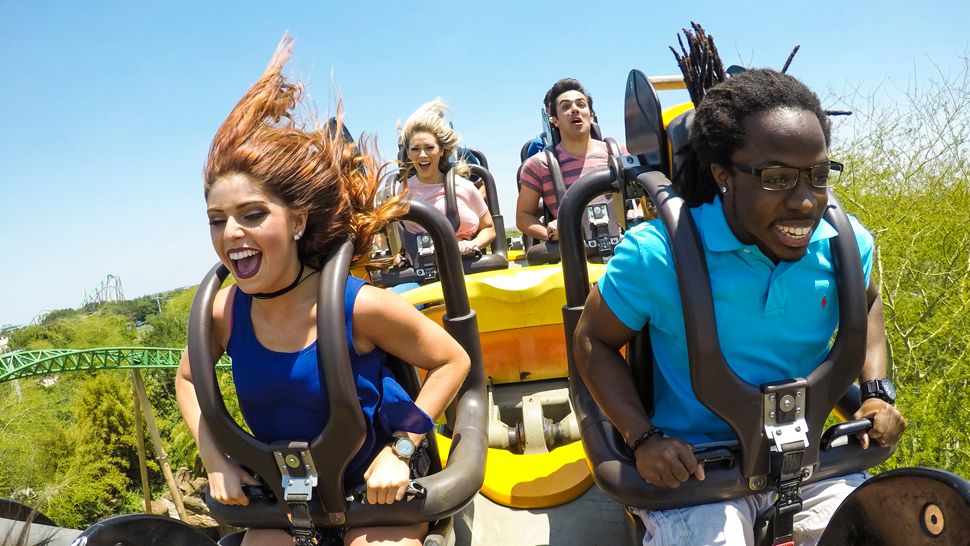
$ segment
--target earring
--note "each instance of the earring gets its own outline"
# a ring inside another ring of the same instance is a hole
[[[294,234],[294,240],[298,240],[301,238],[302,234],[302,232],[296,232],[298,233]]]
[[[722,186],[721,185],[720,190],[722,194],[726,194],[728,191],[727,187],[726,186]]]

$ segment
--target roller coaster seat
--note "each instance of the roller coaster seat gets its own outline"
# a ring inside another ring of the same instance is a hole
[[[706,481],[689,480],[676,489],[657,488],[640,478],[630,450],[592,398],[575,365],[571,350],[573,335],[589,289],[582,253],[578,221],[589,200],[615,186],[614,174],[603,171],[588,174],[571,186],[560,207],[560,228],[567,299],[563,312],[569,355],[570,391],[594,479],[605,493],[624,505],[653,511],[721,501],[771,489],[782,483],[779,456],[770,447],[764,431],[768,421],[768,397],[777,387],[745,384],[727,365],[715,336],[701,339],[700,332],[716,332],[709,278],[699,239],[687,209],[660,172],[641,168],[635,158],[624,157],[623,182],[637,183],[657,205],[671,241],[683,305],[691,366],[691,383],[698,400],[727,422],[738,437],[738,444],[713,446],[694,453],[705,465]],[[845,392],[859,372],[865,352],[866,310],[860,260],[851,227],[833,195],[825,218],[842,234],[832,242],[839,274],[840,319],[838,335],[828,358],[805,379],[787,383],[781,388],[796,394],[799,389],[813,403],[804,405],[807,428],[806,447],[798,453],[799,463],[787,467],[785,480],[809,483],[875,466],[887,459],[893,449],[872,446],[866,451],[854,440],[838,447],[826,441],[826,449],[820,449],[822,424],[839,398],[833,394]],[[653,362],[648,338],[643,331],[628,346],[627,357],[635,378],[645,409],[652,409],[652,368],[643,364]],[[829,434],[848,437],[845,427]]]
[[[633,225],[626,220],[633,219],[638,222],[636,215],[627,215],[627,202],[616,200],[609,196],[603,196],[588,205],[583,226],[586,246],[586,254],[590,261],[596,263],[606,263],[612,255],[613,249],[620,241],[625,227]],[[559,244],[555,241],[533,241],[531,237],[525,236],[524,245],[529,266],[558,263],[560,259]],[[567,189],[558,161],[558,152],[554,146],[548,146],[542,152],[557,196],[560,203]],[[609,157],[618,157],[621,153],[619,145],[612,139],[600,139],[598,126],[594,124],[596,131],[595,139],[606,142]],[[539,196],[542,213],[539,219],[545,226],[554,215]],[[521,175],[526,161],[522,162],[516,174],[517,188],[521,191],[522,184]],[[535,141],[529,141],[522,147],[524,152]]]
[[[472,361],[472,369],[446,413],[451,452],[447,469],[433,463],[431,475],[413,481],[407,500],[389,505],[370,505],[349,499],[343,485],[344,470],[363,439],[364,425],[349,364],[343,320],[332,320],[344,313],[339,304],[354,245],[348,241],[327,259],[321,275],[318,302],[318,358],[330,400],[330,417],[322,433],[310,442],[294,442],[265,445],[241,429],[227,413],[211,364],[210,323],[212,301],[227,270],[215,266],[197,292],[190,318],[189,356],[200,407],[216,441],[229,456],[264,480],[265,489],[250,499],[249,507],[227,506],[206,498],[214,518],[225,524],[242,527],[305,529],[314,527],[394,525],[440,521],[447,527],[450,516],[468,504],[480,488],[484,474],[484,459],[487,446],[484,381],[475,312],[470,309],[460,269],[457,242],[447,220],[429,205],[415,202],[405,218],[423,226],[434,240],[443,285],[446,309],[445,328],[464,347]],[[416,392],[421,382],[416,372],[406,363],[389,357],[388,365],[408,391]],[[435,434],[427,437],[435,450]]]
[[[540,135],[525,142],[520,149],[520,164],[528,158],[545,148],[545,141],[543,135]]]
[[[970,483],[957,475],[937,469],[915,467],[894,469],[871,478],[856,489],[842,502],[819,541],[819,546],[867,546],[875,544],[886,546],[961,546],[967,544],[970,530]]]
[[[402,283],[415,283],[421,285],[438,280],[438,271],[434,258],[434,245],[429,235],[423,231],[416,233],[401,225],[395,226],[398,232],[405,256],[410,263],[400,268],[383,271],[376,275],[372,274],[372,279],[376,285],[384,287],[395,286]],[[484,253],[479,252],[471,256],[461,256],[462,267],[465,274],[471,274],[508,268],[508,260],[502,254]]]
[[[683,165],[685,160],[684,152],[687,148],[689,133],[693,120],[694,110],[690,109],[673,117],[666,126],[667,141],[670,149],[670,180],[675,180]]]
[[[419,230],[407,229],[402,223],[395,223],[388,227],[394,234],[388,238],[391,242],[390,252],[395,255],[403,251],[409,263],[379,271],[371,271],[371,279],[374,284],[381,287],[391,287],[409,283],[420,285],[434,282],[438,277],[438,271],[434,259],[434,248],[431,237]],[[491,215],[496,234],[494,239],[487,249],[472,256],[462,256],[462,265],[465,275],[508,268],[508,245],[503,218],[500,211],[494,179],[491,174],[485,167],[478,165],[471,165],[471,173],[481,181],[486,189],[486,204]],[[455,191],[456,175],[453,167],[447,173],[445,183],[446,216],[449,223],[457,229],[459,221],[457,200]],[[400,193],[391,187],[390,193]]]

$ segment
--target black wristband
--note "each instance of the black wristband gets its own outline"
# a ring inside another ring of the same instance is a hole
[[[634,453],[636,452],[639,447],[653,436],[657,435],[661,437],[661,438],[665,436],[663,430],[658,427],[654,427],[647,431],[642,434],[633,444],[631,448]]]

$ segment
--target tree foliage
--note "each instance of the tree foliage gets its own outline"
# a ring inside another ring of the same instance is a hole
[[[147,333],[144,337],[143,342],[146,346],[169,347],[184,347],[187,343],[188,315],[196,290],[192,288],[178,291],[172,294],[170,298],[165,302],[162,312],[157,314],[148,316],[145,322],[149,327]]]
[[[0,458],[4,470],[0,475],[0,497],[9,497],[39,509],[62,526],[82,528],[109,514],[130,510],[127,491],[131,486],[132,457],[132,419],[130,391],[125,395],[123,379],[110,371],[86,376],[69,376],[51,386],[44,386],[40,379],[22,380],[19,397],[12,385],[4,384],[0,396]]]
[[[125,418],[119,419],[112,404],[101,406],[89,398],[77,401],[78,414],[88,408],[93,412],[92,419],[75,419],[75,426],[58,430],[50,440],[51,453],[62,455],[50,460],[51,479],[38,490],[39,502],[36,506],[61,526],[83,528],[106,515],[133,511],[133,506],[125,506],[125,500],[131,497],[126,492],[135,485],[126,473],[130,462],[115,454],[124,450],[125,439],[130,444],[131,430],[123,430],[123,425],[131,425],[131,411],[125,424]],[[94,391],[104,391],[98,387]]]
[[[162,295],[151,295],[129,300],[114,302],[106,302],[99,305],[98,309],[102,311],[106,311],[126,316],[132,321],[138,323],[144,322],[148,317],[159,312],[158,307],[160,303]]]
[[[893,377],[899,391],[898,405],[910,424],[891,466],[933,465],[970,477],[970,433],[964,423],[970,422],[970,354],[970,230],[970,164],[967,157],[970,132],[970,75],[966,59],[962,71],[955,75],[940,72],[938,79],[928,86],[909,89],[906,102],[883,105],[867,100],[854,108],[856,121],[836,150],[848,165],[844,186],[837,190],[845,205],[875,234],[878,251],[876,266],[885,306],[890,349],[894,365]]]
[[[126,346],[135,344],[137,337],[137,331],[133,322],[126,317],[115,313],[101,311],[92,314],[68,316],[13,331],[10,335],[10,344],[12,349],[34,349],[67,348],[77,349],[104,346]]]

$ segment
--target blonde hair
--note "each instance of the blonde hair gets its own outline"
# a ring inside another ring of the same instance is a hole
[[[425,132],[433,136],[442,150],[441,162],[447,162],[452,154],[456,149],[461,137],[445,119],[446,112],[450,111],[448,106],[439,97],[420,106],[408,118],[400,130],[403,148],[407,150],[411,139],[416,133]],[[455,166],[456,174],[467,178],[470,174],[470,167],[466,161],[461,158]],[[447,163],[439,166],[439,170],[448,170],[441,167],[447,167]],[[405,169],[410,170],[411,166],[406,164]]]
[[[307,225],[298,244],[299,260],[312,267],[320,268],[325,255],[335,245],[352,235],[355,240],[355,262],[365,261],[369,254],[373,236],[388,223],[406,212],[408,207],[398,196],[374,206],[380,171],[367,143],[355,144],[343,137],[342,106],[337,104],[336,126],[330,129],[296,121],[296,112],[303,94],[303,83],[288,81],[281,73],[290,56],[293,39],[284,36],[263,74],[235,106],[214,136],[204,170],[204,187],[206,198],[214,182],[227,174],[238,173],[250,176],[267,192],[279,198],[290,208],[307,211]]]

